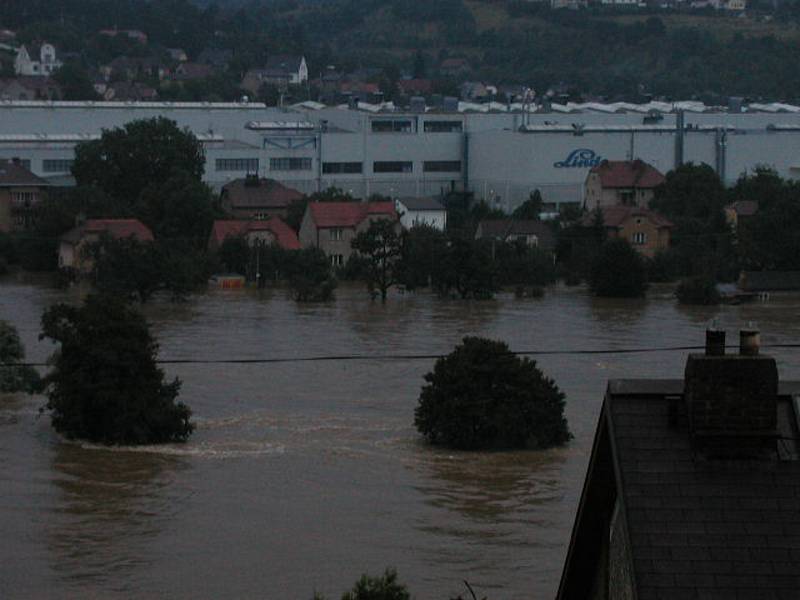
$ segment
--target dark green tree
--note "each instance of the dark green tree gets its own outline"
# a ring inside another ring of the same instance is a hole
[[[491,245],[485,242],[472,239],[454,238],[450,242],[442,258],[434,267],[432,282],[434,288],[441,297],[448,297],[455,293],[459,297],[463,299],[491,299],[498,288],[498,280],[495,262],[492,257]]]
[[[72,101],[76,101],[97,100],[98,96],[86,71],[78,65],[71,63],[67,63],[56,71],[52,77],[60,86],[63,100]]]
[[[9,393],[22,392],[33,393],[40,390],[41,382],[38,372],[32,367],[17,364],[25,362],[25,350],[15,327],[6,321],[0,320],[0,393]]]
[[[609,297],[636,297],[643,296],[647,288],[646,267],[644,260],[638,252],[625,240],[621,238],[614,238],[603,244],[591,265],[589,284],[592,292],[598,296]]]
[[[141,241],[133,237],[125,238],[116,238],[106,235],[97,242],[85,248],[92,262],[91,279],[98,291],[106,295],[115,295],[125,299],[136,299],[143,303],[147,302],[154,293],[164,288],[164,271],[162,257],[156,244],[151,241]]]
[[[437,360],[433,372],[427,373],[415,413],[415,426],[431,443],[453,448],[470,450],[506,448],[522,448],[541,449],[565,443],[571,438],[563,413],[565,398],[554,382],[543,374],[532,360],[515,356],[505,343],[477,337],[466,337],[450,354]]]
[[[164,373],[155,363],[159,345],[152,338],[145,319],[124,302],[116,298],[90,295],[80,307],[58,304],[46,310],[42,318],[42,338],[46,337],[61,345],[51,359],[53,369],[44,380],[52,423],[55,429],[70,438],[77,438],[104,444],[147,444],[185,441],[193,430],[188,406],[176,400],[181,384],[178,378],[166,384]]]
[[[367,229],[357,234],[351,242],[352,249],[356,251],[363,260],[362,275],[366,282],[370,295],[374,299],[380,296],[381,300],[385,303],[389,289],[398,282],[398,270],[402,249],[401,238],[397,231],[399,227],[397,222],[386,219],[377,219],[372,221]]]
[[[720,303],[721,298],[716,286],[715,280],[709,276],[696,276],[682,280],[676,290],[676,296],[681,304],[700,305],[715,305]]]
[[[398,280],[406,289],[411,290],[429,286],[437,270],[437,263],[443,259],[447,251],[447,238],[445,234],[432,226],[423,224],[414,226],[403,234],[402,255],[398,270]]]
[[[343,594],[342,600],[409,600],[411,598],[406,586],[398,581],[396,570],[387,568],[382,576],[375,577],[365,574],[357,581],[352,590]]]
[[[539,220],[543,205],[543,199],[539,190],[537,189],[530,193],[529,198],[512,212],[512,218],[519,220]]]
[[[221,245],[218,252],[218,257],[227,272],[235,273],[241,275],[246,275],[251,255],[251,249],[244,236],[227,236]]]
[[[333,293],[337,285],[336,279],[332,275],[330,261],[321,249],[313,247],[292,251],[287,258],[289,263],[286,269],[290,288],[294,299],[302,302],[317,301],[327,301],[333,298]]]
[[[184,172],[190,177],[199,181],[203,175],[205,162],[202,145],[192,133],[185,129],[180,129],[175,122],[163,117],[128,122],[124,127],[104,130],[100,139],[79,143],[75,149],[75,158],[72,169],[78,185],[95,186],[101,189],[112,199],[117,200],[132,208],[136,206],[142,191],[149,187],[162,187],[178,172]]]

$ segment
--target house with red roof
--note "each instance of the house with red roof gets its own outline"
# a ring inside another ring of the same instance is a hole
[[[224,211],[235,219],[264,219],[274,216],[286,218],[288,206],[293,202],[303,198],[303,194],[295,189],[288,187],[273,179],[265,178],[260,178],[256,175],[251,175],[246,177],[233,180],[224,185],[221,192],[221,204]]]
[[[10,160],[0,160],[0,231],[4,232],[17,231],[23,231],[31,228],[35,222],[37,206],[46,196],[50,183],[32,173],[19,158]]]
[[[631,206],[612,206],[601,208],[604,225],[609,238],[625,238],[639,252],[643,255],[652,258],[658,251],[667,249],[670,244],[670,235],[673,223],[659,214],[648,209]],[[594,226],[595,215],[593,211],[584,216],[582,225],[586,227]]]
[[[91,260],[85,256],[85,250],[90,244],[98,242],[102,236],[107,235],[115,239],[122,239],[133,238],[141,242],[153,242],[154,238],[150,229],[137,219],[88,219],[61,236],[59,248],[59,268],[74,269],[84,274],[90,272],[92,267]]]
[[[592,210],[598,207],[623,206],[634,206],[644,208],[648,208],[656,187],[665,181],[664,175],[651,165],[638,159],[631,161],[604,161],[590,170],[585,181],[585,205],[588,210]]]
[[[294,230],[290,227],[280,217],[273,217],[263,220],[215,220],[208,240],[208,250],[212,253],[217,252],[227,237],[243,237],[251,247],[258,244],[269,245],[275,244],[286,250],[296,250],[302,248]]]
[[[399,218],[393,202],[310,202],[307,207],[300,227],[299,236],[300,243],[305,247],[317,247],[322,249],[335,267],[344,266],[352,254],[351,242],[357,234],[367,229],[375,219],[389,219],[398,223],[399,229]]]
[[[432,80],[428,79],[423,79],[418,78],[414,79],[402,79],[397,82],[397,87],[401,94],[408,95],[425,95],[431,93],[433,88]]]

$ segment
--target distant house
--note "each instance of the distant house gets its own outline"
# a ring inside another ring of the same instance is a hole
[[[630,206],[613,206],[602,209],[604,226],[609,238],[624,238],[638,251],[643,255],[651,258],[660,250],[665,250],[669,247],[671,230],[673,226],[672,222],[655,212],[647,209]],[[584,216],[582,224],[587,227],[592,226],[595,216],[593,211]]]
[[[5,232],[29,230],[34,224],[36,219],[37,206],[46,196],[50,183],[32,173],[19,159],[7,160],[0,159],[0,231]]]
[[[221,193],[221,204],[224,211],[237,219],[264,219],[274,216],[285,218],[288,208],[291,203],[304,197],[302,193],[292,188],[288,187],[273,179],[259,178],[256,174],[246,177],[233,180],[223,186]]]
[[[464,58],[446,58],[440,65],[439,70],[442,75],[446,77],[457,77],[468,73],[471,69],[469,62]]]
[[[127,101],[153,101],[158,99],[158,92],[153,88],[138,82],[121,81],[105,85],[105,91],[102,96],[104,100]]]
[[[100,67],[100,72],[107,80],[116,79],[132,80],[142,78],[156,78],[161,81],[170,73],[169,69],[157,58],[152,56],[148,57],[138,57],[120,56],[115,58],[107,65]]]
[[[218,70],[222,70],[227,68],[229,63],[233,58],[233,51],[229,49],[205,48],[197,57],[196,62],[202,64],[206,64],[211,66]]]
[[[264,71],[265,82],[270,83],[279,83],[285,81],[289,84],[302,84],[308,80],[308,68],[304,56],[296,55],[274,55],[269,57],[265,66]]]
[[[741,225],[745,225],[757,214],[759,206],[757,202],[750,200],[743,200],[732,203],[724,208],[726,220],[731,227],[735,230]]]
[[[491,87],[481,82],[472,81],[468,81],[461,84],[459,87],[460,98],[465,101],[480,101],[492,97]]]
[[[353,253],[350,244],[357,234],[367,229],[373,220],[382,219],[398,220],[398,216],[393,202],[312,202],[308,204],[299,232],[300,243],[305,247],[320,247],[330,259],[332,265],[337,267],[344,266]]]
[[[214,75],[214,69],[212,65],[188,62],[183,62],[176,67],[172,78],[176,81],[205,80]]]
[[[433,227],[441,231],[445,231],[447,219],[447,212],[445,208],[436,198],[428,197],[420,198],[400,198],[395,201],[396,210],[400,217],[400,223],[405,229],[409,229],[417,225],[425,225]]]
[[[188,57],[186,53],[183,49],[179,48],[167,48],[166,50],[171,60],[178,62],[188,62]]]
[[[85,249],[91,244],[100,240],[103,235],[108,235],[115,239],[134,238],[141,242],[152,242],[154,238],[152,232],[140,221],[136,219],[89,219],[64,234],[60,239],[58,264],[60,268],[74,269],[82,273],[88,273],[92,267],[91,260],[85,256]]]
[[[635,600],[736,598],[777,600],[797,597],[800,584],[800,523],[798,519],[800,468],[800,405],[796,400],[800,382],[779,382],[775,359],[760,354],[745,331],[745,350],[737,355],[726,355],[711,342],[707,353],[689,355],[683,379],[610,380],[597,424],[587,471],[556,600]]]
[[[555,248],[555,239],[551,229],[547,224],[540,221],[531,220],[497,219],[480,221],[476,231],[475,239],[492,240],[500,242],[523,242],[529,246],[536,247],[547,252],[552,252]]]
[[[139,30],[118,30],[115,28],[111,29],[103,29],[98,32],[99,35],[103,35],[109,37],[115,37],[119,35],[127,37],[129,39],[133,40],[142,45],[147,45],[148,41],[148,36],[143,32]]]
[[[402,79],[397,82],[397,86],[400,93],[406,95],[423,95],[432,93],[433,85],[431,79]]]
[[[14,71],[16,75],[29,76],[46,77],[51,75],[64,64],[57,58],[55,47],[51,44],[45,42],[38,45],[31,46],[30,51],[24,44],[18,49],[14,64]]]
[[[279,217],[272,217],[264,220],[218,220],[214,222],[208,243],[208,252],[215,252],[219,250],[226,238],[240,236],[244,238],[251,247],[257,244],[271,245],[275,244],[286,250],[294,250],[302,248],[294,230],[290,227]]]
[[[590,170],[585,181],[585,205],[588,210],[613,206],[635,206],[643,208],[647,208],[654,195],[654,191],[657,186],[664,182],[665,178],[657,169],[645,162],[637,159],[632,161],[604,161]]]

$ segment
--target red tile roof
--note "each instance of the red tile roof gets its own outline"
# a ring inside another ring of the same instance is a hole
[[[663,175],[651,165],[638,159],[633,161],[604,161],[599,165],[591,169],[591,173],[599,173],[602,188],[643,188],[647,189],[654,188],[662,183],[665,179]]]
[[[266,220],[218,220],[214,222],[209,240],[209,244],[221,245],[227,237],[245,235],[250,232],[261,231],[270,231],[274,235],[279,246],[288,250],[300,249],[301,245],[295,232],[279,217],[273,217]]]
[[[397,85],[401,92],[406,94],[411,93],[416,93],[421,94],[430,93],[432,89],[432,82],[428,79],[410,79],[406,80],[398,80]]]
[[[604,226],[611,228],[617,228],[622,226],[624,222],[630,218],[641,217],[650,220],[656,227],[660,228],[665,227],[669,228],[673,227],[673,223],[661,215],[653,211],[643,208],[628,206],[613,206],[602,209],[604,220]],[[585,215],[582,222],[584,226],[592,226],[594,219],[594,214],[591,212]]]
[[[393,202],[313,202],[308,205],[313,220],[317,228],[346,227],[355,227],[370,215],[383,215],[393,219],[398,218]]]
[[[75,243],[79,242],[83,237],[89,234],[101,234],[106,233],[116,239],[120,239],[132,237],[140,241],[153,241],[154,237],[150,229],[137,219],[89,219],[82,224],[74,228],[62,236],[63,240]]]

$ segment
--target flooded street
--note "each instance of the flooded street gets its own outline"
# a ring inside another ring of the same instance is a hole
[[[459,453],[432,449],[421,442],[413,427],[413,412],[424,376],[434,360],[387,360],[165,365],[166,373],[184,380],[180,398],[192,408],[198,428],[186,445],[108,449],[66,442],[53,433],[47,417],[37,418],[43,397],[0,397],[0,598],[310,598],[315,590],[335,599],[364,572],[378,573],[393,565],[417,599],[444,599],[466,591],[463,580],[491,599],[552,598],[556,591],[607,379],[632,377],[681,378],[686,355],[683,351],[609,355],[568,354],[536,357],[539,365],[567,394],[566,414],[575,439],[563,448],[545,452]],[[761,328],[763,344],[794,342],[800,340],[800,296],[774,297],[766,304],[686,309],[677,305],[666,289],[652,291],[647,300],[596,300],[581,288],[553,288],[544,298],[519,300],[505,294],[492,302],[442,301],[427,294],[393,295],[386,305],[370,302],[363,288],[339,288],[335,302],[322,305],[297,305],[281,290],[263,292],[212,292],[180,305],[157,302],[145,308],[165,359],[283,358],[357,354],[370,356],[448,353],[465,334],[503,339],[515,350],[607,349],[702,344],[705,325],[715,316],[728,331],[730,344],[738,327],[752,320]],[[49,341],[38,341],[40,315],[49,304],[78,296],[8,277],[0,281],[0,316],[18,327],[31,360],[44,361],[54,348]],[[800,353],[794,350],[774,351],[782,379],[800,379]]]

